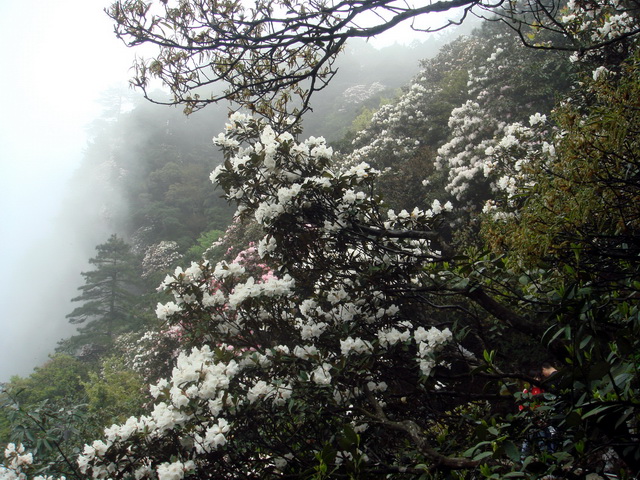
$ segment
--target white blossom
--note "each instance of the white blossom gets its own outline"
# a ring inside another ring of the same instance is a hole
[[[360,338],[347,337],[345,340],[340,340],[340,347],[342,355],[347,356],[353,353],[361,354],[366,353],[371,353],[372,349],[371,343]]]
[[[159,465],[157,469],[158,480],[180,480],[184,477],[186,472],[194,469],[195,465],[193,461],[189,461],[185,463],[179,461],[171,463],[166,462]]]
[[[327,363],[323,363],[323,364],[317,367],[311,374],[311,378],[316,384],[321,385],[330,385],[332,377],[330,373],[331,368],[331,364]]]

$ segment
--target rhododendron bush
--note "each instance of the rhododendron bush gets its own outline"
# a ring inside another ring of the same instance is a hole
[[[270,126],[237,113],[231,117],[226,133],[214,139],[225,151],[226,162],[211,175],[239,205],[239,216],[259,221],[267,235],[233,261],[195,263],[167,277],[162,284],[175,298],[157,307],[159,319],[199,333],[200,345],[180,354],[170,379],[162,380],[150,388],[156,403],[149,414],[106,429],[106,438],[87,446],[79,460],[82,471],[95,477],[178,478],[194,475],[246,476],[261,478],[280,472],[310,475],[322,465],[337,472],[397,471],[400,465],[396,448],[408,442],[417,460],[427,458],[452,468],[475,465],[474,461],[436,450],[419,425],[438,422],[436,413],[447,405],[435,394],[441,387],[439,369],[447,375],[476,361],[474,353],[453,337],[451,321],[429,313],[418,299],[406,301],[406,291],[419,291],[433,284],[436,266],[446,255],[446,243],[438,241],[433,229],[452,206],[435,204],[433,209],[395,212],[387,210],[381,200],[372,195],[371,183],[377,172],[364,163],[343,171],[331,170],[332,151],[320,138],[298,143],[290,133],[277,135]],[[265,266],[249,260],[258,253]]]
[[[545,407],[515,409],[517,401],[528,402],[517,386],[518,379],[536,381],[520,372],[523,353],[553,334],[548,350],[572,361],[586,362],[588,357],[558,337],[576,328],[584,295],[593,295],[589,304],[622,326],[637,320],[631,302],[610,309],[611,297],[601,298],[593,285],[562,298],[563,277],[548,267],[533,269],[515,260],[467,250],[462,257],[440,231],[454,207],[449,202],[434,200],[427,209],[393,211],[374,192],[378,172],[365,163],[343,166],[322,138],[300,141],[291,133],[279,133],[263,121],[233,113],[225,132],[213,140],[224,152],[225,162],[210,175],[238,205],[237,222],[257,222],[264,237],[240,252],[227,250],[226,260],[194,262],[167,276],[161,286],[173,299],[157,305],[156,314],[175,339],[175,364],[170,375],[150,385],[151,405],[146,414],[106,428],[103,437],[87,444],[78,458],[79,474],[93,478],[248,478],[407,477],[468,478],[473,472],[534,478],[541,472],[579,473],[602,464],[602,449],[616,462],[634,457],[623,449],[634,430],[608,421],[607,412],[620,412],[624,419],[633,419],[633,390],[631,364],[628,350],[611,350],[606,373],[596,378],[593,370],[575,371],[561,380],[589,378],[591,391],[580,397],[545,394]],[[507,125],[492,152],[500,200],[486,207],[498,226],[518,221],[518,211],[525,211],[519,196],[538,185],[535,180],[568,153],[554,151],[553,132],[545,115],[533,114],[527,123]],[[556,452],[538,444],[534,453],[519,452],[531,429],[550,421],[563,428]],[[590,319],[594,331],[580,333],[581,344],[593,353],[599,335],[610,335],[609,324]],[[3,474],[7,478],[28,478],[29,465],[13,461]],[[619,291],[633,292],[634,286],[621,276]],[[538,308],[555,311],[555,324]]]

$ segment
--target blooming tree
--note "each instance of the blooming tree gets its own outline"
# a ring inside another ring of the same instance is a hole
[[[174,480],[185,478],[309,478],[470,477],[470,470],[490,478],[511,477],[536,478],[551,473],[572,478],[603,467],[602,451],[626,465],[624,473],[637,474],[638,371],[637,192],[637,62],[600,65],[591,75],[597,102],[560,110],[558,129],[550,126],[550,117],[529,105],[513,119],[505,102],[487,112],[480,104],[492,105],[490,77],[500,78],[517,59],[505,58],[506,41],[487,52],[487,62],[497,68],[478,67],[470,71],[469,96],[451,115],[452,138],[440,149],[441,164],[450,166],[450,192],[462,199],[464,182],[484,178],[498,198],[486,205],[485,234],[501,232],[462,249],[440,233],[454,206],[440,197],[413,209],[390,208],[375,191],[380,172],[366,162],[366,145],[347,163],[336,165],[332,149],[320,137],[299,141],[294,121],[287,130],[239,113],[231,115],[225,131],[213,139],[226,159],[210,176],[238,206],[237,219],[257,222],[262,238],[242,254],[231,253],[217,264],[207,260],[174,271],[161,285],[174,299],[156,306],[157,317],[186,338],[169,377],[156,381],[149,389],[154,401],[148,413],[105,429],[103,438],[86,445],[77,462],[82,475],[98,479],[124,478]],[[546,3],[522,3],[530,6],[515,31],[529,38],[523,29],[528,23],[569,38],[581,36],[568,26],[585,25],[591,44],[577,48],[589,58],[632,46],[636,23],[628,4],[575,2],[551,10],[555,23],[545,23]],[[537,348],[564,360],[564,367],[553,381],[545,384],[522,373],[522,356]],[[224,4],[222,11],[209,12],[201,1],[166,6],[165,14],[200,22],[203,14],[236,19],[239,4]],[[150,5],[116,3],[111,12],[130,34],[146,20]],[[544,403],[535,409],[517,408],[514,402],[531,399],[521,392],[520,379],[545,388]],[[518,449],[542,425],[563,431],[552,443],[536,442],[531,455]],[[544,258],[522,255],[522,238],[531,233],[550,242]],[[168,57],[148,66],[160,76],[192,62],[189,54],[172,64]],[[605,208],[592,202],[575,217],[566,205],[597,195],[606,201]],[[258,50],[249,54],[246,81],[265,69]],[[266,3],[258,3],[250,18],[278,18]],[[206,43],[211,30],[186,29],[184,38]],[[407,139],[377,146],[412,155]],[[619,69],[630,73],[631,81],[607,82]],[[434,93],[413,87],[407,98],[423,99]],[[146,37],[167,25],[153,16]],[[300,17],[302,3],[283,4]],[[238,80],[241,61],[226,73]],[[339,8],[326,14],[330,25],[338,18]],[[262,25],[241,19],[238,29]],[[400,123],[401,115],[372,123]],[[165,53],[176,53],[181,45],[169,45]],[[493,247],[491,252],[476,250],[477,245]],[[268,85],[282,87],[277,77]],[[283,28],[299,25],[282,21]],[[589,161],[580,158],[585,147]]]
[[[147,278],[155,273],[164,271],[170,267],[181,258],[181,256],[178,250],[178,244],[174,241],[162,241],[146,248],[142,262],[142,277]]]
[[[345,171],[331,170],[331,150],[322,139],[311,138],[299,144],[290,133],[277,135],[268,125],[235,113],[225,133],[214,139],[224,150],[227,161],[211,175],[239,205],[239,216],[256,218],[266,233],[255,250],[266,263],[280,266],[273,274],[247,276],[242,254],[233,262],[195,264],[168,277],[162,285],[174,294],[174,301],[158,306],[157,315],[171,324],[197,323],[206,334],[201,345],[180,354],[170,379],[160,381],[150,389],[157,401],[150,414],[107,429],[106,438],[86,447],[80,462],[83,471],[97,478],[133,475],[139,478],[176,478],[214,472],[259,478],[287,473],[305,477],[315,471],[365,474],[371,472],[425,471],[424,461],[450,470],[477,466],[477,460],[460,457],[460,450],[438,444],[436,430],[447,427],[443,412],[468,402],[469,391],[445,394],[442,382],[479,364],[482,353],[475,342],[453,337],[453,323],[420,298],[440,280],[435,273],[451,253],[432,228],[451,206],[442,205],[426,210],[391,212],[370,191],[376,171],[364,163]],[[413,459],[408,468],[401,457],[409,452]]]

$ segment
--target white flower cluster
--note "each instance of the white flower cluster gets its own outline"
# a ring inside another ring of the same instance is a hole
[[[78,464],[82,473],[89,474],[98,479],[109,477],[122,466],[110,451],[122,445],[144,445],[146,439],[161,438],[168,432],[188,424],[192,425],[194,438],[193,455],[204,452],[210,452],[226,444],[231,425],[220,414],[232,401],[224,395],[231,381],[242,369],[241,365],[233,359],[227,362],[217,362],[215,353],[207,345],[200,349],[194,348],[190,354],[183,353],[179,356],[170,381],[163,380],[150,388],[151,394],[158,400],[150,414],[138,418],[130,417],[124,424],[111,426],[105,429],[105,441],[97,440],[90,445],[85,445],[83,452],[78,458]],[[185,462],[164,462],[156,466],[156,472],[159,478],[172,479],[179,479],[195,468],[195,463],[190,459]],[[153,478],[153,472],[145,455],[138,459],[136,478]],[[127,463],[131,448],[122,453],[123,464]],[[196,421],[204,417],[207,421]]]
[[[485,154],[486,150],[495,144],[494,138],[498,133],[500,126],[478,102],[470,100],[460,107],[453,109],[449,121],[449,126],[452,132],[452,138],[438,149],[438,156],[436,160],[436,167],[441,169],[445,168],[448,170],[449,182],[446,187],[447,191],[459,199],[464,198],[471,183],[475,180],[484,178],[491,165],[491,158]]]
[[[340,340],[340,348],[342,355],[347,356],[353,353],[358,354],[367,354],[372,352],[373,350],[372,344],[369,342],[360,338],[353,338],[349,336],[344,340]]]
[[[351,104],[349,105],[359,104],[385,90],[387,87],[378,82],[374,82],[371,84],[362,84],[351,86],[344,91],[341,96],[344,104]]]
[[[404,209],[397,213],[392,208],[387,211],[387,220],[383,224],[386,229],[403,228],[411,228],[416,225],[422,219],[431,219],[440,214],[453,211],[453,205],[449,200],[443,205],[438,199],[434,199],[429,209],[423,210],[416,207],[410,212]]]
[[[30,476],[29,474],[34,465],[33,453],[29,452],[25,452],[25,447],[21,444],[8,443],[4,451],[4,460],[0,465],[0,480],[66,480],[66,476],[57,477],[42,475],[36,475]]]
[[[440,330],[435,327],[426,330],[422,327],[418,327],[414,332],[413,336],[418,348],[418,352],[417,361],[422,374],[426,377],[430,376],[434,367],[436,366],[435,354],[443,345],[451,340],[452,336],[452,332],[447,328]]]
[[[301,359],[306,360],[312,357],[318,356],[320,352],[314,345],[302,345],[304,346],[297,345],[294,349],[293,354],[297,357]]]
[[[22,469],[33,464],[33,458],[32,453],[25,453],[25,449],[22,444],[16,445],[13,443],[9,443],[4,450],[4,462],[0,466],[0,480],[25,480],[28,478],[26,473]],[[36,477],[40,479],[44,477]]]
[[[158,480],[180,480],[185,477],[185,473],[189,472],[195,469],[195,464],[192,460],[185,463],[178,461],[170,463],[168,462],[163,463],[157,467]]]
[[[8,461],[7,466],[12,469],[17,470],[24,465],[31,465],[33,462],[33,458],[32,453],[29,452],[25,453],[25,447],[21,444],[17,445],[17,446],[13,443],[9,443],[6,447],[4,451],[4,455],[6,460]]]
[[[382,329],[378,331],[378,339],[381,347],[386,349],[400,343],[407,344],[414,340],[417,347],[417,356],[416,360],[419,366],[421,373],[426,377],[430,376],[433,369],[436,365],[436,354],[442,347],[442,346],[452,340],[452,332],[447,328],[441,330],[433,326],[427,330],[421,326],[411,332],[411,324],[406,324],[407,329],[403,331],[394,328]]]
[[[567,2],[565,13],[560,19],[567,35],[573,38],[576,43],[589,44],[600,47],[586,49],[572,56],[572,61],[586,60],[599,56],[602,49],[615,47],[615,40],[627,39],[637,44],[637,39],[633,38],[633,34],[637,32],[637,17],[634,6],[618,0],[605,0],[597,2],[580,2],[573,0]]]
[[[242,263],[221,261],[214,266],[205,261],[199,264],[194,262],[184,271],[178,267],[173,274],[166,277],[159,288],[173,293],[174,301],[158,304],[156,310],[157,319],[173,325],[181,325],[183,321],[187,321],[185,312],[206,311],[206,315],[210,318],[213,331],[228,332],[237,331],[243,326],[243,315],[237,313],[245,302],[260,299],[271,299],[276,302],[278,297],[285,297],[290,294],[296,284],[289,274],[279,278],[271,274],[254,278],[248,275]],[[240,257],[237,261],[244,261]]]
[[[143,271],[142,276],[146,278],[156,272],[164,271],[182,257],[181,256],[178,251],[178,244],[174,241],[163,241],[146,248],[142,264]]]
[[[490,213],[496,221],[513,217],[508,209],[512,204],[512,200],[520,194],[529,190],[534,186],[532,168],[538,168],[551,162],[555,159],[555,148],[552,142],[553,129],[547,130],[546,115],[537,113],[530,116],[529,121],[530,126],[525,126],[518,122],[505,126],[503,130],[503,137],[492,147],[487,148],[485,154],[493,158],[491,171],[495,179],[491,186],[494,192],[504,195],[503,209],[499,207],[495,199],[487,200],[483,208],[483,213]]]
[[[289,275],[285,275],[281,280],[274,277],[270,278],[265,281],[258,283],[251,277],[244,283],[236,285],[233,291],[228,297],[227,304],[231,309],[235,309],[248,299],[264,296],[269,297],[286,295],[291,291],[295,284],[294,280]]]
[[[593,80],[597,81],[607,77],[610,72],[607,68],[603,66],[598,66],[592,73]]]
[[[286,401],[291,397],[293,388],[290,384],[286,383],[279,384],[272,382],[268,383],[263,380],[260,380],[247,391],[247,399],[249,403],[253,403],[260,399],[265,400],[270,400],[274,405],[279,406],[285,405]]]
[[[320,337],[327,328],[329,324],[325,322],[316,322],[312,320],[305,320],[298,318],[295,326],[299,329],[301,338],[304,340],[308,340]]]
[[[311,377],[314,382],[319,385],[330,385],[331,383],[332,377],[330,372],[332,367],[331,363],[324,363],[318,366],[315,370],[312,371]]]
[[[544,124],[547,120],[547,119],[546,115],[538,113],[534,113],[536,114],[530,116],[529,121],[530,126],[534,127],[535,126],[540,124]]]
[[[378,331],[378,339],[381,346],[386,348],[387,347],[392,346],[399,342],[406,342],[410,339],[411,335],[410,330],[406,330],[402,332],[395,328],[391,328],[387,329],[383,329]]]
[[[169,317],[181,311],[181,308],[173,302],[169,302],[165,304],[158,303],[155,312],[158,319],[162,321],[166,321]]]

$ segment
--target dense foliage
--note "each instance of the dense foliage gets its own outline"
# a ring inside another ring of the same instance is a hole
[[[156,305],[157,327],[118,338],[116,357],[101,360],[101,369],[73,387],[89,400],[85,415],[98,415],[95,425],[113,421],[98,438],[87,436],[81,453],[50,434],[59,456],[42,454],[41,442],[26,435],[8,446],[0,478],[21,479],[31,475],[172,480],[214,478],[582,478],[590,472],[632,478],[640,473],[639,404],[638,228],[640,55],[636,42],[638,10],[633,2],[570,2],[565,6],[531,2],[505,5],[500,14],[512,23],[492,21],[468,38],[458,39],[422,65],[423,69],[397,99],[361,121],[365,127],[338,153],[320,137],[303,138],[295,121],[283,130],[280,117],[266,119],[235,112],[215,141],[224,158],[209,177],[237,207],[235,218],[222,234],[205,221],[190,233],[190,242],[155,232],[146,243],[147,280],[166,274],[159,287],[167,294]],[[177,10],[165,1],[166,22],[199,21],[207,11],[203,2],[182,2]],[[146,20],[142,2],[118,3],[110,11],[126,30],[125,12]],[[34,405],[37,394],[19,404],[17,379],[5,395],[15,412]],[[182,170],[167,162],[158,178],[180,178]],[[215,15],[236,14],[240,6],[229,4]],[[182,67],[168,57],[155,69]],[[273,15],[260,1],[253,16]],[[303,18],[302,5],[292,3],[290,13]],[[183,254],[203,255],[176,267]],[[149,394],[140,390],[142,379],[150,385]],[[164,27],[157,20],[146,35]],[[228,30],[250,27],[250,20]],[[283,114],[284,102],[273,107]]]

